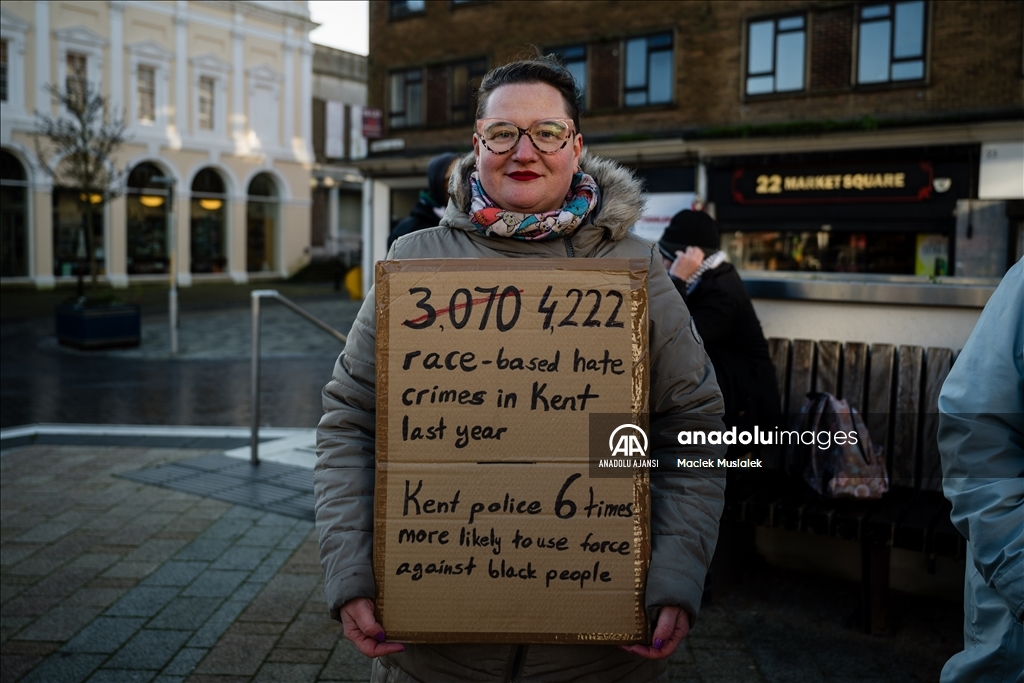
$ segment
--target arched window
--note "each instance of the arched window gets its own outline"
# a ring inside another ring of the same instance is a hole
[[[217,171],[207,168],[200,171],[193,180],[191,191],[191,273],[223,273],[227,266],[227,206],[228,198],[224,181]]]
[[[280,200],[276,183],[268,173],[260,173],[251,180],[248,190],[247,211],[247,272],[266,272],[273,271],[277,268],[276,264]]]
[[[52,193],[52,211],[54,276],[69,277],[78,275],[89,276],[91,272],[90,248],[93,253],[97,276],[105,274],[105,240],[104,215],[106,204],[100,194],[88,195],[77,188],[54,186]]]
[[[153,182],[152,178],[164,176],[160,168],[149,162],[137,165],[128,176],[126,199],[127,223],[127,272],[131,274],[168,273],[168,207],[169,194],[167,185]]]
[[[27,182],[25,170],[19,160],[10,153],[0,150],[0,276],[7,277],[28,276],[27,193]]]

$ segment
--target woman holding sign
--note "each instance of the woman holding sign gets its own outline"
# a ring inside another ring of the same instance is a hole
[[[664,673],[665,662],[687,634],[699,610],[705,576],[715,548],[724,497],[724,472],[717,469],[675,469],[676,458],[715,459],[724,456],[725,446],[679,447],[674,439],[681,430],[722,429],[723,401],[713,370],[688,313],[666,273],[656,248],[628,233],[645,206],[641,183],[624,167],[584,154],[577,91],[571,74],[550,57],[517,61],[488,72],[480,87],[472,153],[459,161],[451,179],[449,205],[440,226],[404,236],[393,245],[388,259],[457,258],[643,258],[648,265],[651,456],[663,465],[650,473],[651,513],[651,557],[646,586],[646,610],[654,626],[650,642],[617,647],[608,645],[407,645],[389,642],[374,615],[373,547],[376,383],[376,313],[373,294],[366,299],[323,394],[325,411],[318,430],[318,461],[315,472],[316,513],[330,615],[343,623],[345,635],[367,656],[376,657],[373,680],[570,680],[649,681]]]

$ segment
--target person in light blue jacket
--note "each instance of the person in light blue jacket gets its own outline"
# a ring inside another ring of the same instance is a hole
[[[942,669],[940,683],[1024,683],[1024,462],[1024,258],[1006,273],[947,377],[940,394],[938,443],[942,461],[944,494],[952,504],[951,521],[967,540],[964,610],[964,650],[951,658]]]

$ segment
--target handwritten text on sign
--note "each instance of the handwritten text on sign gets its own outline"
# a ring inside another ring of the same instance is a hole
[[[593,480],[588,477],[589,413],[640,413],[645,356],[633,349],[646,347],[645,262],[593,260],[586,270],[576,261],[550,260],[422,261],[383,263],[378,274],[378,491],[375,560],[379,607],[387,629],[411,639],[442,640],[518,639],[534,642],[628,640],[643,630],[642,585],[647,551],[647,483],[632,478]]]

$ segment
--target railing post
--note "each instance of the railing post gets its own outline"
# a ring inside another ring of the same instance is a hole
[[[260,299],[264,297],[275,298],[302,317],[334,337],[343,344],[347,342],[347,336],[339,332],[281,295],[277,290],[252,290],[251,294],[252,324],[251,377],[251,461],[252,465],[259,465],[258,445],[258,434],[260,411],[260,341],[261,307]]]
[[[258,447],[258,434],[260,410],[260,325],[261,317],[260,302],[261,296],[264,292],[260,290],[251,291],[252,324],[251,371],[251,462],[254,466],[259,464]]]

